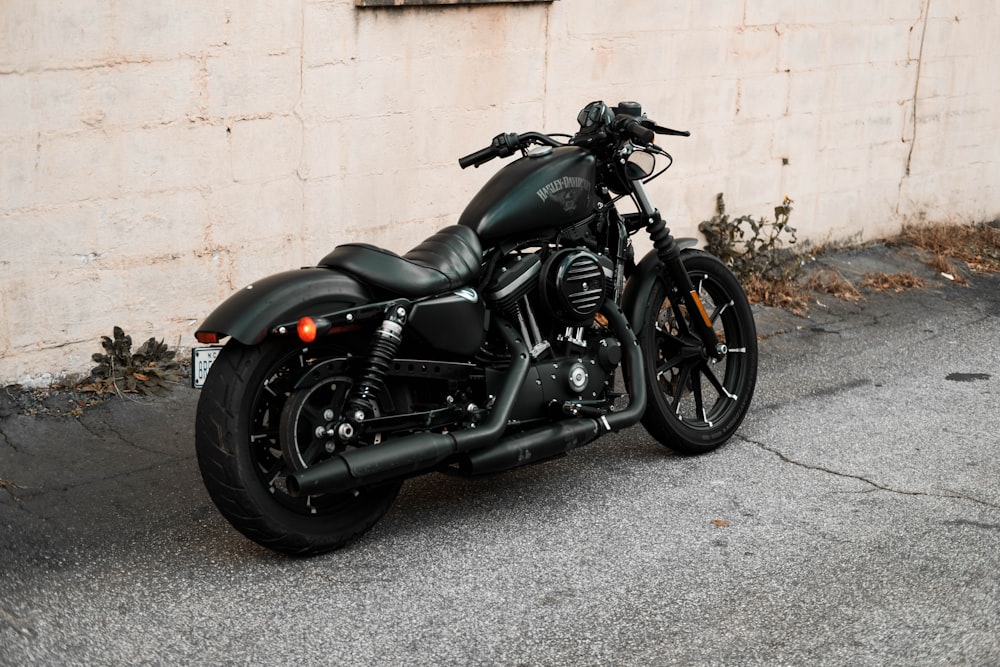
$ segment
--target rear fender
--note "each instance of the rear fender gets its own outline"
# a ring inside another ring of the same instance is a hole
[[[310,267],[271,275],[248,286],[231,296],[214,310],[199,327],[195,335],[204,340],[205,335],[216,334],[219,340],[228,335],[246,345],[259,344],[275,326],[295,321],[304,316],[316,316],[369,303],[372,299],[368,289],[352,277],[334,270]]]

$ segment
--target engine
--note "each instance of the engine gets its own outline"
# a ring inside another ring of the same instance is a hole
[[[591,322],[603,303],[606,290],[605,270],[600,257],[584,249],[563,249],[552,254],[545,263],[542,272],[542,296],[546,306],[557,319],[568,326],[582,326]]]
[[[557,416],[552,413],[575,414],[606,407],[612,397],[614,374],[622,355],[618,341],[607,329],[597,324],[595,319],[607,295],[612,292],[613,265],[608,259],[582,248],[543,249],[534,253],[512,253],[504,258],[484,291],[492,306],[506,314],[520,329],[523,339],[528,342],[533,361],[511,417],[517,421]],[[487,372],[487,385],[501,382],[502,370]]]

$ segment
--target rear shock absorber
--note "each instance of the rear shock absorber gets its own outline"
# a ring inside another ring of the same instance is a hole
[[[374,333],[371,347],[370,347],[366,366],[360,375],[355,389],[348,403],[345,419],[353,425],[355,432],[366,419],[376,414],[378,399],[384,390],[386,373],[396,354],[402,341],[402,331],[408,315],[407,307],[401,302],[395,302],[386,308],[384,319]]]

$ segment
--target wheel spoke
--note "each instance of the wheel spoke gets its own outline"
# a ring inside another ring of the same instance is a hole
[[[656,378],[661,379],[664,374],[671,369],[679,365],[682,359],[681,355],[678,355],[670,359],[666,360],[661,364],[656,367]]]
[[[701,382],[699,375],[699,369],[694,369],[694,373],[692,375],[692,389],[695,405],[696,414],[700,417],[703,422],[708,423],[710,427],[712,423],[708,421],[704,405]]]
[[[275,481],[286,468],[283,458],[278,457],[271,466],[271,467],[264,472],[264,479],[266,484],[269,488],[273,488]]]
[[[680,401],[683,395],[683,391],[690,377],[691,366],[686,366],[681,368],[679,373],[675,381],[676,382],[671,407],[677,415],[680,415]]]
[[[701,369],[706,378],[719,394],[721,398],[723,395],[732,400],[736,400],[738,397],[730,392],[722,385],[709,367],[706,365]]]
[[[320,406],[306,405],[301,409],[301,414],[299,419],[300,423],[315,424],[323,423],[323,415],[324,409]]]
[[[717,307],[710,317],[710,320],[714,325],[720,316],[730,307],[734,305],[734,301],[730,301],[720,306],[722,307]]]
[[[303,463],[308,466],[314,463],[326,450],[325,441],[321,439],[315,439],[301,455]]]

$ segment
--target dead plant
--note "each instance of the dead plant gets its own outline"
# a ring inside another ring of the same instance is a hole
[[[788,224],[793,201],[786,196],[780,206],[774,208],[776,218],[772,221],[747,215],[731,218],[727,212],[723,194],[717,194],[717,211],[715,216],[699,225],[699,229],[706,238],[706,250],[720,259],[731,269],[743,285],[751,302],[759,302],[769,306],[789,309],[795,312],[804,312],[806,300],[799,295],[795,283],[801,268],[801,259],[785,246],[796,243],[796,230]]]
[[[991,273],[1000,272],[1000,230],[995,223],[983,223],[972,225],[965,225],[949,223],[929,225],[905,225],[895,242],[899,244],[909,245],[933,254],[934,258],[929,265],[938,273],[947,273],[955,277],[956,281],[964,282],[950,259],[962,261],[974,272]]]
[[[168,349],[167,345],[151,337],[133,353],[131,336],[126,335],[120,327],[114,326],[113,337],[102,336],[103,354],[97,352],[91,357],[98,365],[92,369],[90,381],[80,386],[81,390],[95,392],[99,394],[108,392],[142,394],[162,394],[173,385],[180,383],[180,365],[174,360],[175,352]]]
[[[910,289],[926,287],[926,281],[910,273],[866,273],[862,281],[859,285],[860,288],[869,288],[880,291],[892,291],[898,293]]]
[[[806,289],[816,292],[826,293],[847,301],[859,301],[863,299],[862,295],[854,285],[837,271],[831,270],[821,270],[810,276],[805,284]]]

